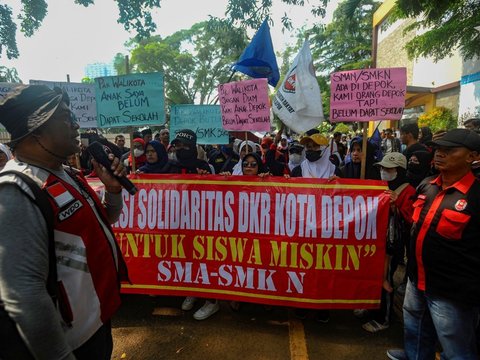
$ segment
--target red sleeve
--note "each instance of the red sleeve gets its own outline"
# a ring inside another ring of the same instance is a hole
[[[395,203],[398,210],[401,215],[407,223],[407,224],[412,225],[413,203],[416,197],[416,190],[409,184],[400,194],[397,199]]]

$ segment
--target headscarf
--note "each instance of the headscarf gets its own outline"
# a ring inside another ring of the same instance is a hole
[[[256,150],[256,146],[259,145],[255,143],[252,141],[248,140],[242,142],[239,147],[239,154],[241,153],[244,147],[248,145],[252,150],[252,152],[255,152]],[[236,163],[232,170],[232,175],[241,175],[243,174],[242,169],[242,161],[240,161]]]
[[[267,168],[266,168],[261,159],[261,156],[258,154],[253,152],[245,155],[240,162],[241,167],[243,162],[248,156],[249,156],[254,158],[258,165],[258,172],[257,174],[265,173],[268,172]],[[243,175],[243,168],[242,166],[242,171],[240,175]]]
[[[322,146],[324,149],[321,158],[315,162],[311,162],[306,159],[300,164],[302,172],[302,177],[307,178],[314,178],[327,179],[335,174],[335,166],[330,160],[331,153],[330,146]]]
[[[135,162],[136,168],[139,168],[143,166],[146,162],[146,157],[145,153],[138,157],[135,157]],[[134,138],[133,143],[137,142],[142,144],[144,150],[145,152],[145,143],[143,139],[141,138]],[[132,165],[132,153],[130,153],[128,157],[128,162],[131,167]]]
[[[154,163],[150,163],[147,161],[144,166],[140,167],[139,170],[144,173],[162,173],[162,169],[164,168],[168,161],[168,157],[167,152],[164,145],[158,141],[154,140],[148,143],[147,146],[150,145],[153,147],[157,154],[158,160]]]
[[[366,164],[365,169],[365,179],[379,180],[380,176],[379,169],[373,166],[375,162],[375,156],[376,146],[367,140]],[[352,159],[341,168],[343,177],[347,178],[356,179],[360,179],[361,167],[361,163],[354,163]],[[353,148],[354,144],[358,144],[362,150],[363,148],[363,137],[356,137],[351,140],[350,150],[354,149]]]

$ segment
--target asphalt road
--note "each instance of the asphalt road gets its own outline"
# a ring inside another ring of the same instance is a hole
[[[152,297],[144,295],[123,295],[123,307],[113,320],[114,350],[112,359],[156,359],[261,360],[302,360],[315,359],[330,360],[349,359],[386,360],[386,349],[402,347],[402,325],[397,317],[390,328],[376,334],[370,334],[361,328],[362,321],[354,317],[351,310],[332,310],[330,322],[326,324],[317,323],[311,315],[305,320],[298,320],[291,309],[276,306],[267,311],[264,306],[252,304],[244,304],[239,312],[234,312],[226,301],[221,302],[221,310],[206,321],[193,320],[193,312],[201,306],[202,302],[198,301],[194,309],[185,313],[179,309],[184,298],[166,297]]]

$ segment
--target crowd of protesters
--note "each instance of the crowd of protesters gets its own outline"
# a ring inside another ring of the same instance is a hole
[[[171,136],[166,127],[154,136],[149,128],[133,134],[130,150],[126,145],[125,135],[117,135],[114,141],[122,155],[119,161],[129,172],[139,174],[217,174],[227,176],[272,176],[313,178],[334,180],[338,178],[361,179],[361,158],[365,157],[364,179],[382,180],[387,183],[390,208],[381,308],[374,311],[356,309],[353,314],[364,319],[363,329],[373,333],[387,329],[392,320],[393,299],[394,289],[405,295],[405,350],[396,350],[389,353],[390,359],[428,359],[440,346],[447,359],[454,358],[470,359],[477,358],[475,334],[478,329],[478,311],[480,303],[480,211],[479,155],[480,151],[479,118],[465,121],[465,128],[432,133],[428,127],[419,128],[415,123],[404,124],[397,132],[392,129],[386,129],[364,142],[361,135],[352,135],[335,132],[331,137],[313,129],[298,137],[288,135],[283,128],[275,134],[267,134],[257,142],[229,137],[229,144],[210,146],[199,145],[194,130],[184,129]],[[97,176],[98,168],[82,144],[80,153],[64,164],[80,168],[85,176]],[[209,299],[192,315],[198,320],[206,319],[220,310],[216,299]],[[407,263],[407,275],[400,284],[394,284],[393,275],[400,264]],[[0,170],[14,155],[7,146],[0,144]],[[328,322],[330,317],[328,310],[318,311],[315,317],[319,322]],[[196,298],[187,297],[181,307],[186,311],[193,309]],[[101,136],[93,132],[85,135],[89,142],[101,140]],[[448,311],[447,319],[440,320],[436,309]],[[307,315],[300,308],[296,314],[303,319]],[[463,357],[455,357],[459,350]]]

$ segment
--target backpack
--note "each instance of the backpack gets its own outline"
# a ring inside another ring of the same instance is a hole
[[[20,172],[14,171],[0,172],[0,176],[10,175],[14,175],[18,177],[27,185],[34,195],[33,199],[29,194],[28,197],[40,210],[47,224],[48,237],[49,271],[46,285],[47,291],[56,307],[59,303],[58,298],[57,271],[54,236],[54,214],[47,195],[32,178]],[[25,344],[19,333],[15,323],[9,316],[0,301],[0,337],[2,340],[0,343],[0,359],[13,359],[17,360],[28,359],[33,359],[32,355]]]

